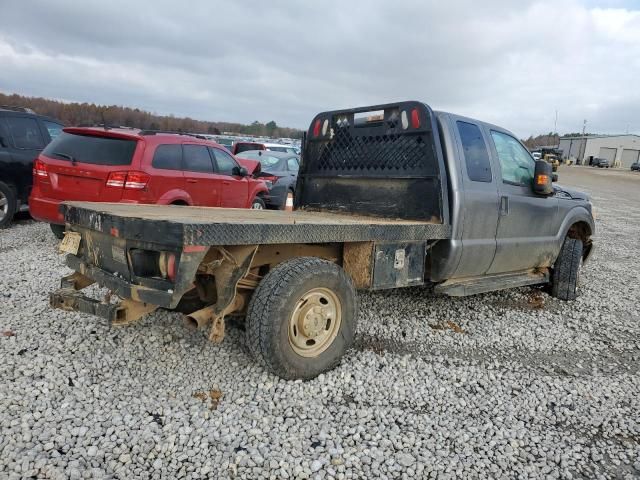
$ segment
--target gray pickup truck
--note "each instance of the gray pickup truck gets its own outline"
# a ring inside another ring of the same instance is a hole
[[[66,233],[60,247],[74,273],[62,279],[60,289],[50,294],[51,306],[98,315],[117,325],[129,324],[157,308],[178,309],[189,327],[207,329],[211,341],[222,341],[227,317],[243,318],[250,352],[268,370],[286,379],[311,378],[336,365],[355,337],[358,314],[357,288],[374,290],[431,284],[439,294],[462,296],[527,285],[547,285],[551,295],[564,300],[575,300],[580,268],[591,252],[594,227],[591,203],[585,194],[551,184],[555,177],[548,162],[534,160],[524,146],[507,130],[479,121],[433,110],[423,102],[405,102],[320,113],[314,118],[304,140],[302,160],[296,190],[295,211],[266,211],[169,206],[65,202]],[[94,299],[79,291],[94,283],[110,289],[106,299]]]

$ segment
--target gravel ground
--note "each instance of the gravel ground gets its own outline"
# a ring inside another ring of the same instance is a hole
[[[204,335],[185,330],[177,314],[159,311],[131,327],[113,328],[90,316],[51,310],[47,304],[47,294],[67,272],[48,226],[24,220],[0,235],[0,478],[487,478],[640,478],[640,315],[637,292],[640,285],[640,177],[573,167],[559,172],[565,183],[584,186],[593,193],[597,209],[599,233],[595,255],[584,271],[582,294],[576,302],[563,303],[531,288],[460,299],[433,297],[426,288],[363,295],[358,343],[338,368],[310,382],[285,382],[261,370],[246,355],[241,331],[232,328],[222,345],[209,344]]]

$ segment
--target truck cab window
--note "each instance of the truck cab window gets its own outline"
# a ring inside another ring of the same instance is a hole
[[[507,134],[492,130],[491,134],[498,156],[501,168],[503,181],[507,183],[530,186],[534,175],[534,160],[526,149],[521,145],[519,141]]]
[[[492,179],[491,167],[487,148],[479,128],[477,125],[461,121],[456,121],[463,148],[467,172],[469,179],[473,181],[490,183]]]

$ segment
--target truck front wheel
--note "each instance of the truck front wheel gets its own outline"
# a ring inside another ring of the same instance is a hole
[[[254,358],[273,373],[285,379],[310,379],[336,366],[345,352],[352,344],[355,336],[358,311],[356,291],[350,278],[340,266],[322,259],[311,257],[298,257],[282,263],[267,273],[256,289],[249,304],[246,320],[247,343]]]
[[[559,255],[554,265],[551,277],[551,295],[562,300],[575,300],[577,296],[577,291],[579,280],[580,269],[582,261],[583,247],[583,242],[579,239],[569,238],[567,237],[564,242]]]

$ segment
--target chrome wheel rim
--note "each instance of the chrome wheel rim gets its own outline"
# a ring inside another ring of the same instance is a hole
[[[264,209],[262,204],[259,202],[254,202],[252,205],[251,209],[257,209],[259,210]]]
[[[340,329],[342,317],[341,303],[337,296],[330,290],[326,288],[314,288],[305,293],[297,302],[289,320],[288,337],[291,348],[299,355],[305,357],[316,357],[325,351],[334,341]]]

